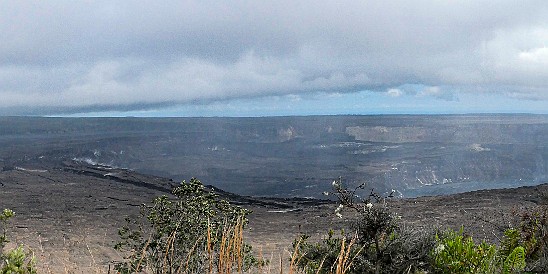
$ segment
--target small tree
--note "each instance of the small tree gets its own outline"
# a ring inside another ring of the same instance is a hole
[[[218,198],[216,194],[206,190],[199,180],[192,178],[187,184],[184,180],[181,185],[173,189],[174,200],[164,196],[156,198],[151,205],[142,205],[141,219],[127,219],[128,223],[118,231],[122,241],[115,245],[116,249],[130,252],[126,261],[117,264],[117,270],[123,273],[131,273],[138,272],[148,269],[155,273],[229,273],[234,269],[240,271],[245,270],[259,262],[251,255],[251,247],[243,242],[243,229],[247,222],[249,211]]]
[[[5,209],[1,212],[0,217],[0,225],[1,229],[0,240],[0,251],[2,251],[5,245],[8,241],[7,236],[7,227],[9,219],[11,219],[15,214],[12,210],[8,209]]]

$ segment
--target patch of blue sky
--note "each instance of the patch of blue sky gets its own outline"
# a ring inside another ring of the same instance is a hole
[[[127,116],[140,117],[246,117],[279,116],[322,115],[371,115],[394,114],[456,114],[479,113],[521,113],[548,114],[548,101],[513,98],[492,93],[479,93],[463,92],[447,97],[434,96],[421,92],[421,88],[417,86],[407,86],[400,90],[390,90],[386,92],[364,91],[349,93],[318,93],[295,95],[272,96],[226,100],[200,104],[183,104],[165,108],[129,111],[118,111],[79,113],[69,116],[102,117],[123,117]]]

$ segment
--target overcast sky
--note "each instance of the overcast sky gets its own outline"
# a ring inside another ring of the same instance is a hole
[[[128,114],[186,116],[200,115],[241,116],[321,114],[417,113],[514,112],[548,113],[548,1],[463,1],[205,1],[0,1],[0,115],[65,115],[119,115]]]

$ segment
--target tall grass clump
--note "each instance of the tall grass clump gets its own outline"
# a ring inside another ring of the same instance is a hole
[[[340,237],[334,237],[334,230],[329,230],[328,237],[317,243],[310,243],[308,235],[302,235],[297,239],[293,243],[294,252],[291,261],[291,269],[295,268],[305,273],[334,273],[338,274],[347,273],[352,273],[356,269],[360,269],[360,266],[356,266],[357,262],[356,259],[364,249],[362,248],[357,248],[357,239],[356,235],[349,237],[342,230]]]
[[[243,239],[243,231],[247,221],[248,210],[232,205],[228,201],[220,199],[216,194],[206,190],[200,181],[194,178],[187,183],[184,181],[172,191],[174,199],[164,196],[156,198],[151,205],[142,205],[141,218],[127,219],[128,223],[119,230],[121,240],[114,248],[126,252],[127,256],[125,261],[117,263],[116,268],[120,273],[135,273],[139,272],[160,273],[220,273],[243,272],[260,263],[251,253],[251,246],[246,244]]]

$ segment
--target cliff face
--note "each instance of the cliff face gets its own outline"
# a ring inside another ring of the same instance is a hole
[[[346,128],[346,133],[351,136],[360,141],[401,143],[418,142],[438,142],[451,143],[474,144],[537,144],[542,142],[542,134],[547,133],[545,125],[525,125],[480,123],[482,124],[462,125],[444,125],[437,127],[434,124],[429,127],[420,126],[420,127],[405,126],[397,127],[375,126],[351,126]]]
[[[77,161],[123,167],[154,175],[158,175],[178,180],[196,177],[207,183],[241,194],[271,196],[306,196],[319,197],[323,191],[329,190],[331,181],[341,175],[350,186],[368,182],[369,186],[380,191],[396,190],[405,196],[452,193],[482,188],[494,188],[532,184],[548,180],[548,116],[538,115],[398,116],[329,116],[250,118],[98,118],[80,119],[58,118],[0,118],[0,167],[9,169],[17,166],[68,161]]]
[[[406,195],[443,194],[487,187],[507,187],[516,184],[528,184],[547,180],[548,168],[547,162],[548,156],[548,134],[546,124],[518,124],[501,121],[494,123],[486,121],[481,123],[448,124],[412,127],[412,126],[393,127],[377,126],[352,126],[346,128],[346,133],[357,141],[375,143],[389,143],[381,151],[386,154],[389,150],[394,157],[408,155],[399,161],[392,161],[390,168],[386,168],[376,175],[374,180],[401,189],[413,189]],[[357,150],[356,154],[368,152]],[[448,185],[445,189],[437,185]],[[386,156],[381,161],[391,156]]]

